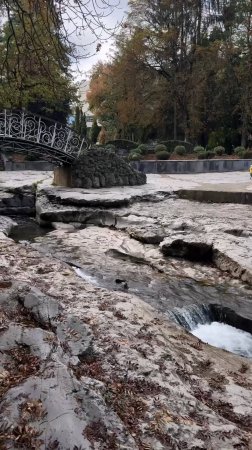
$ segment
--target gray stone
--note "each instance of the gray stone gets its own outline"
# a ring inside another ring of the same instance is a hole
[[[60,304],[56,301],[42,293],[36,288],[32,287],[29,293],[20,299],[23,303],[25,308],[29,310],[30,312],[38,322],[45,326],[51,325],[60,314],[62,312],[62,308]]]

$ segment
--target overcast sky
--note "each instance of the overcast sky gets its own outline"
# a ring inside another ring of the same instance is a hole
[[[78,65],[79,70],[75,72],[74,76],[78,81],[83,79],[88,78],[88,74],[94,64],[101,60],[103,61],[107,59],[110,51],[113,49],[113,39],[104,33],[102,38],[106,40],[101,42],[101,47],[100,51],[96,54],[96,48],[97,42],[89,46],[89,52],[94,55],[84,59],[79,62]],[[120,3],[111,14],[107,17],[102,20],[106,28],[114,28],[114,26],[122,21],[126,14],[128,6],[128,0],[117,0],[121,2]],[[83,36],[78,37],[74,38],[76,43],[85,45],[93,41],[92,33],[86,31]]]

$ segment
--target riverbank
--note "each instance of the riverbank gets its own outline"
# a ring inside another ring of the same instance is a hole
[[[205,344],[170,319],[169,312],[183,309],[188,314],[188,306],[217,303],[220,308],[228,306],[241,316],[251,319],[251,227],[252,211],[245,205],[199,203],[181,199],[174,195],[172,187],[195,187],[204,180],[162,178],[150,179],[149,186],[103,190],[69,190],[52,187],[47,176],[36,183],[35,198],[38,219],[53,226],[55,230],[34,239],[33,244],[18,230],[14,238],[24,243],[15,242],[7,237],[15,225],[15,218],[4,217],[0,223],[1,274],[0,293],[0,343],[1,443],[7,447],[19,442],[26,448],[52,449],[94,448],[101,449],[222,449],[251,449],[252,360]],[[192,250],[199,258],[191,258]]]

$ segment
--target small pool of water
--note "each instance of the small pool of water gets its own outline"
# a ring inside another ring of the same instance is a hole
[[[206,324],[201,324],[191,331],[192,334],[197,337],[204,342],[216,347],[221,348],[236,354],[247,357],[252,358],[252,336],[250,333],[246,332],[224,323],[213,322]]]
[[[38,237],[46,235],[46,234],[54,229],[51,227],[41,227],[33,218],[13,217],[11,218],[18,224],[12,230],[9,236],[12,239],[16,242],[33,242]]]

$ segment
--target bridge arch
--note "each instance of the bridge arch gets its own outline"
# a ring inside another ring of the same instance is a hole
[[[37,154],[45,159],[54,163],[71,164],[80,154],[88,146],[87,141],[83,139],[69,127],[63,124],[32,113],[27,111],[11,110],[6,109],[0,112],[0,151],[11,150],[22,153],[27,152]]]

